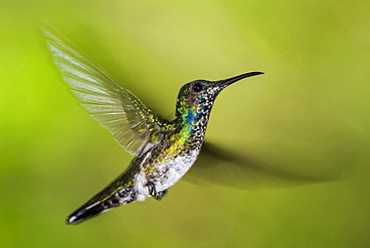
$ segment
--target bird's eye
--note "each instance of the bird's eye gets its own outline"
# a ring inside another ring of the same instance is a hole
[[[203,88],[202,84],[198,83],[197,83],[193,85],[193,91],[196,92],[200,92]]]

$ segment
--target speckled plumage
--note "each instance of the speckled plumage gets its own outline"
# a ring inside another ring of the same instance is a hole
[[[67,218],[67,224],[75,224],[95,215],[106,211],[114,207],[136,201],[142,201],[152,196],[158,200],[162,199],[166,194],[168,189],[178,182],[196,161],[202,146],[210,112],[215,99],[221,90],[240,79],[260,74],[260,72],[247,73],[229,79],[217,81],[196,80],[186,84],[181,88],[177,99],[176,110],[176,118],[172,120],[166,120],[153,112],[128,90],[123,88],[101,68],[78,53],[60,39],[51,30],[44,30],[49,50],[66,83],[70,86],[73,93],[81,102],[81,106],[87,110],[92,118],[96,120],[113,134],[113,138],[128,152],[136,156],[132,161],[127,170],[109,185]]]

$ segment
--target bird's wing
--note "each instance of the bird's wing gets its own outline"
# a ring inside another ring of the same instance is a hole
[[[128,90],[121,87],[115,80],[96,64],[83,56],[73,49],[49,28],[43,30],[47,40],[47,45],[53,57],[54,62],[60,71],[64,80],[69,86],[72,92],[81,102],[81,106],[89,112],[91,117],[101,124],[105,128],[113,134],[113,138],[129,153],[135,155],[140,156],[151,147],[160,141],[161,135],[166,129],[171,128],[169,122],[152,111],[146,106],[132,93]]]
[[[200,184],[205,184],[209,183],[232,187],[247,189],[278,188],[310,184],[334,180],[334,178],[323,174],[318,174],[311,171],[297,171],[297,169],[293,171],[286,168],[266,163],[262,160],[254,157],[244,151],[243,152],[227,149],[223,146],[208,142],[204,142],[201,152],[196,162],[187,175],[185,175],[185,179]]]

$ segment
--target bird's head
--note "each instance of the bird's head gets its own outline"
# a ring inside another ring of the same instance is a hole
[[[176,115],[177,117],[187,115],[190,109],[197,112],[206,114],[210,111],[213,104],[217,96],[223,89],[232,84],[244,78],[253,76],[263,74],[262,72],[250,72],[226,79],[217,81],[197,80],[188,83],[183,86],[180,90],[177,100]]]

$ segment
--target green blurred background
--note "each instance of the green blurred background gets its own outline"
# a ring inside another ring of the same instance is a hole
[[[196,1],[132,1],[118,0],[96,1],[49,1],[43,0],[25,1],[1,0],[0,5],[0,165],[0,247],[338,247],[368,247],[370,243],[369,225],[370,201],[369,196],[370,128],[370,27],[370,1],[257,1],[216,0]],[[65,217],[87,200],[126,168],[131,158],[114,142],[109,133],[88,117],[69,91],[52,63],[40,29],[44,20],[54,25],[82,51],[90,56],[118,80],[164,116],[173,113],[177,92],[184,83],[199,78],[215,80],[254,70],[265,71],[265,75],[243,81],[222,92],[214,107],[206,138],[254,158],[271,168],[278,168],[326,179],[321,183],[307,184],[290,187],[263,187],[263,182],[257,182],[252,189],[225,187],[220,183],[203,185],[203,179],[193,180],[191,174],[170,190],[168,195],[161,203],[149,198],[146,202],[126,205],[77,226],[65,226]]]

